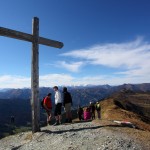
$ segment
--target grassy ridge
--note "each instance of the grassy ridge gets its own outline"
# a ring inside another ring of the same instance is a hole
[[[107,120],[112,120],[127,121],[131,122],[136,125],[139,129],[146,130],[150,131],[150,94],[148,93],[127,93],[121,92],[114,95],[108,99],[104,100],[100,102],[101,104],[102,110],[101,108],[102,115],[102,119]]]

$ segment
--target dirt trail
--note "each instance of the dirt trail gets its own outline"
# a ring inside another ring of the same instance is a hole
[[[135,139],[130,137],[126,134],[122,132],[121,133],[121,129],[113,127],[111,129],[101,125],[90,122],[86,122],[82,123],[76,123],[67,125],[51,126],[43,127],[41,132],[37,133],[36,133],[32,136],[31,132],[21,133],[20,134],[4,138],[4,139],[0,140],[0,150],[35,150],[33,149],[40,150],[77,150],[111,150],[109,149],[116,150],[148,150],[148,145],[145,147]],[[137,129],[133,129],[131,130],[135,130]]]

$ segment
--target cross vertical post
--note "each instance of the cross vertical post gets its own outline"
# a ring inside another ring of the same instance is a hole
[[[38,43],[39,39],[39,19],[35,17],[34,17],[32,21],[32,33],[33,37],[32,46],[32,51],[31,58],[32,56],[31,60],[32,58],[31,67],[31,98],[32,114],[32,132],[34,133],[40,131],[40,124],[39,126],[40,120],[40,107],[39,103],[40,105],[39,98],[39,47]]]

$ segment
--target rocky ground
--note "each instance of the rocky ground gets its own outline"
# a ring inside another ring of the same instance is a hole
[[[109,125],[106,126],[104,125],[92,122],[81,122],[79,123],[67,124],[55,126],[50,125],[42,128],[41,132],[33,134],[32,136],[31,132],[21,133],[17,135],[7,137],[0,140],[0,150],[55,150],[149,150],[150,146],[150,139],[146,139],[146,141],[140,140],[141,136],[140,137],[134,136],[136,132],[140,132],[136,129],[130,129],[127,128]],[[129,129],[133,133],[133,137],[132,134],[129,134]]]

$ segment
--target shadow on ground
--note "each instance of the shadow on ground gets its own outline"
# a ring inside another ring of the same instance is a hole
[[[56,134],[61,134],[65,132],[76,132],[84,130],[88,130],[101,128],[106,127],[122,127],[124,126],[116,125],[103,125],[105,126],[101,125],[97,125],[99,126],[91,127],[87,127],[75,129],[69,129],[58,131],[52,131],[45,129],[47,130],[43,130],[40,132],[43,132],[51,134],[51,133]],[[83,123],[85,122],[80,122]],[[78,121],[78,123],[79,123],[79,122]]]

